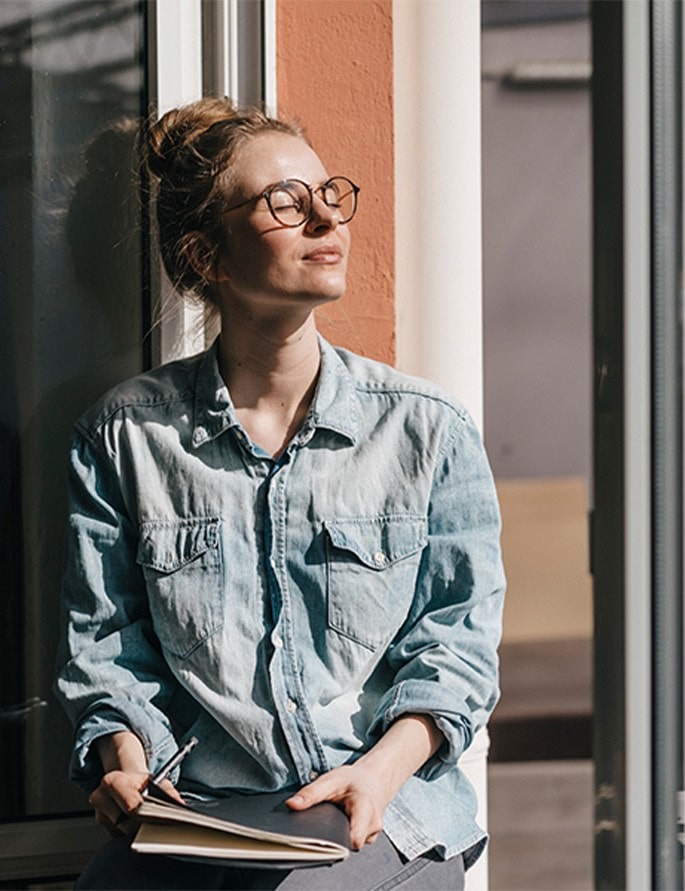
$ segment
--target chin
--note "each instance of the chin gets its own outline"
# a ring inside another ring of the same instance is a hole
[[[310,282],[308,287],[301,292],[303,299],[314,299],[317,303],[326,303],[338,300],[345,293],[345,280],[337,277],[333,280],[320,280],[317,282]]]
[[[312,303],[315,307],[325,305],[337,301],[343,296],[344,290],[340,289],[332,290],[323,291],[313,294],[303,295],[305,300]]]
[[[322,279],[317,282],[312,283],[312,291],[320,294],[323,299],[328,300],[336,300],[340,298],[345,291],[346,280],[344,276],[336,275]]]
[[[341,298],[345,291],[344,283],[326,289],[322,289],[320,293],[320,298],[322,302],[330,302],[335,301]]]

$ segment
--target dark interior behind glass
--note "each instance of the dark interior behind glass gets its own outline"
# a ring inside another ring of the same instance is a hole
[[[0,698],[0,819],[82,810],[86,799],[66,778],[72,731],[51,691],[57,642],[66,501],[66,461],[70,431],[77,417],[111,385],[140,371],[147,363],[146,210],[140,185],[133,134],[147,106],[144,54],[145,4],[139,0],[5,0],[0,5],[0,281],[2,292],[2,323],[0,327],[0,581],[2,596]]]

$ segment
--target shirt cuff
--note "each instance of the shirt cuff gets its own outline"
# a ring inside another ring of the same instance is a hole
[[[425,781],[437,778],[457,764],[458,760],[470,743],[475,731],[462,713],[455,711],[455,693],[432,681],[412,679],[400,682],[387,691],[381,700],[369,730],[370,741],[375,742],[385,733],[393,722],[405,714],[425,714],[432,717],[445,739],[438,749],[415,774]]]
[[[149,771],[154,774],[175,752],[177,748],[176,742],[170,730],[152,721],[144,709],[130,702],[125,702],[120,710],[111,703],[88,714],[81,722],[76,732],[75,742],[70,764],[70,778],[88,793],[92,792],[99,784],[103,775],[103,769],[97,750],[92,744],[97,738],[117,732],[128,731],[135,733],[140,739],[144,749]],[[175,783],[178,778],[179,768],[168,777]]]

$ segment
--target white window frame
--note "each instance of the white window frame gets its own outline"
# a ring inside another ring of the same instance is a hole
[[[202,43],[202,0],[159,0],[150,4],[150,16],[148,42],[150,101],[160,117],[170,109],[201,98],[203,86]],[[159,308],[159,323],[157,327],[154,354],[155,362],[164,362],[200,351],[204,348],[204,335],[203,314],[200,307],[175,296],[155,252],[153,250],[151,279]]]
[[[171,109],[210,94],[228,96],[241,103],[264,103],[269,111],[276,112],[276,0],[156,0],[149,5],[150,19],[148,51],[151,102],[159,116]],[[204,350],[212,333],[207,327],[203,308],[174,294],[167,277],[154,260],[152,274],[153,292],[157,294],[160,308],[154,352],[155,362],[164,362]]]

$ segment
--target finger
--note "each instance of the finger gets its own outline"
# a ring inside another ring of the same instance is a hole
[[[382,820],[376,809],[367,798],[360,796],[351,796],[346,802],[346,809],[350,822],[350,841],[353,848],[358,851],[367,843],[373,843],[382,830]]]
[[[114,827],[120,827],[131,819],[129,815],[125,812],[121,811],[114,821]]]
[[[104,828],[111,838],[116,838],[121,837],[125,834],[122,829],[114,825],[108,820],[106,821],[98,821],[100,825]]]
[[[349,815],[350,819],[350,841],[351,847],[355,850],[360,850],[364,845],[370,833],[371,829],[368,822],[363,816],[354,811]]]
[[[119,809],[129,814],[136,809],[142,801],[141,789],[142,781],[138,782],[125,774],[117,772],[104,775],[99,789],[113,800]]]
[[[357,796],[350,796],[345,802],[345,810],[349,819],[350,833],[350,841],[351,847],[355,850],[362,849],[370,830],[368,809],[365,806],[364,801]]]
[[[106,829],[111,834],[119,834],[118,832],[112,833],[118,819],[122,812],[114,800],[99,787],[93,792],[89,798],[89,802],[94,808],[96,821]]]
[[[140,825],[140,822],[130,817],[126,814],[122,813],[120,816],[115,822],[114,828],[117,834],[132,835],[136,832]]]
[[[340,775],[332,771],[300,789],[297,793],[285,801],[286,805],[295,810],[302,810],[324,801],[339,801],[346,793],[348,789],[348,784]]]
[[[128,815],[122,814],[110,800],[110,805],[109,812],[99,807],[95,807],[95,812],[94,814],[96,822],[112,837],[116,837],[123,834],[123,830],[117,824],[121,822],[120,818],[128,819]]]
[[[139,822],[131,818],[126,814],[120,813],[119,817],[115,820],[111,821],[107,818],[98,821],[100,825],[104,828],[111,837],[114,838],[131,835],[135,833],[140,825]]]
[[[181,804],[185,804],[185,802],[180,794],[176,788],[170,780],[166,779],[159,784],[159,786],[162,790]]]
[[[111,835],[118,835],[122,832],[116,828],[138,805],[142,799],[139,789],[145,777],[134,777],[115,770],[104,776],[99,787],[91,795],[89,800],[95,811],[96,821],[102,825]]]

